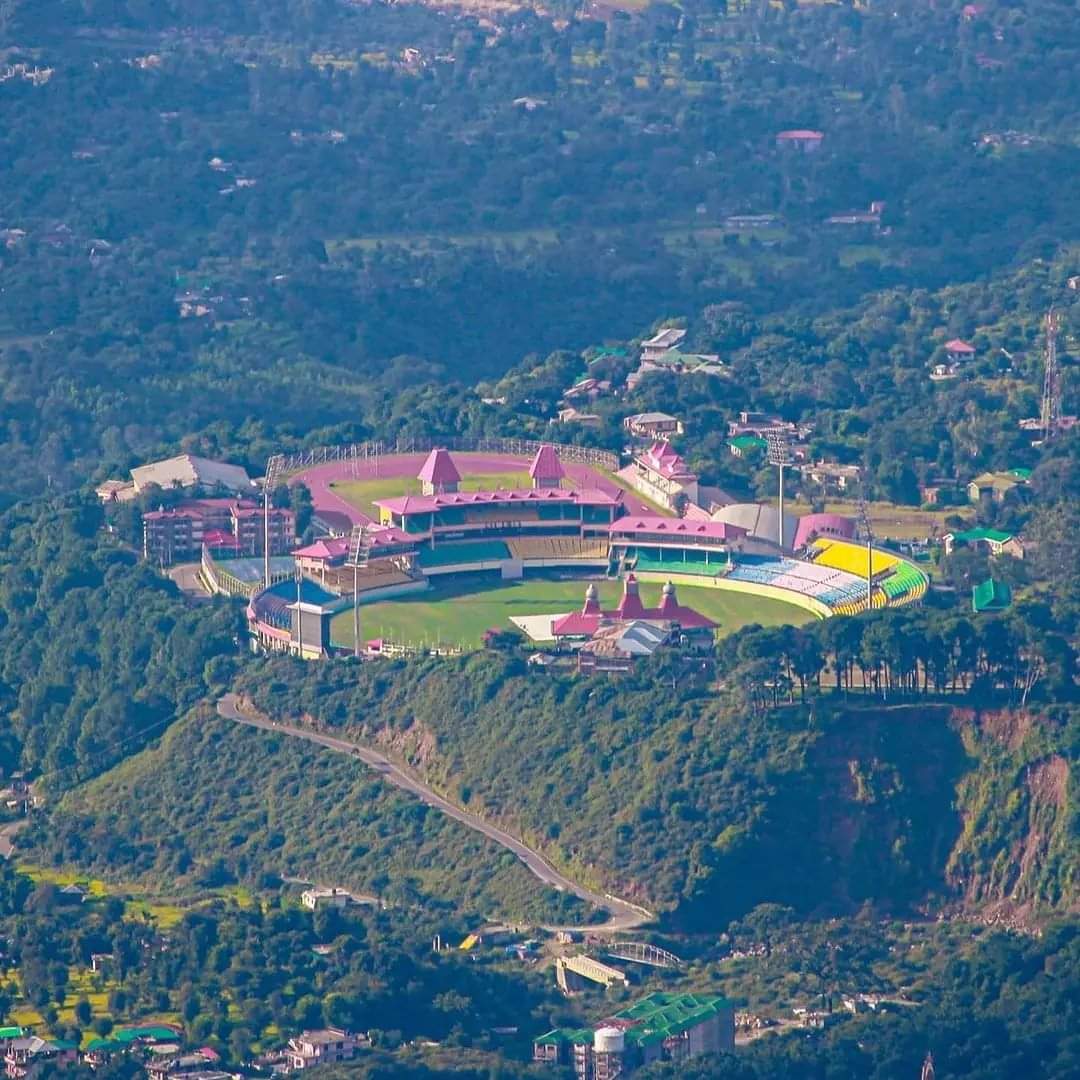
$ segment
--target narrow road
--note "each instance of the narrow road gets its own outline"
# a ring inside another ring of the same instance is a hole
[[[236,694],[228,693],[217,702],[217,713],[223,718],[250,726],[303,739],[355,758],[381,774],[386,781],[414,795],[426,804],[490,839],[513,853],[543,883],[561,891],[568,892],[595,906],[609,911],[611,916],[606,922],[590,926],[564,927],[544,927],[549,930],[572,930],[580,932],[623,932],[651,921],[655,917],[645,909],[608,895],[601,895],[575,883],[555,869],[543,856],[506,832],[448,801],[379,752],[331,735],[275,721],[242,707]]]

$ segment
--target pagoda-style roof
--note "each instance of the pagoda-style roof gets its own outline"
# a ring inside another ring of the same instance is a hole
[[[434,448],[430,453],[424,463],[418,475],[418,479],[436,489],[455,486],[460,482],[461,476],[447,449],[443,448]]]

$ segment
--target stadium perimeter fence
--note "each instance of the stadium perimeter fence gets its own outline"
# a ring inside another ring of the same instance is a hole
[[[533,456],[545,442],[533,440],[454,437],[450,438],[399,438],[393,442],[376,440],[315,448],[281,456],[277,464],[276,474],[280,476],[289,475],[314,466],[335,462],[354,463],[373,461],[389,455],[427,452],[436,448],[444,448],[450,451],[501,454],[524,457]],[[568,444],[552,444],[562,462],[590,465],[614,472],[621,466],[618,455],[608,451]]]

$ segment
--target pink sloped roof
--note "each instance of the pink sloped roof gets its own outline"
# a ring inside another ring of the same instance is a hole
[[[838,514],[821,513],[807,515],[799,519],[794,539],[793,545],[796,549],[803,546],[815,535],[837,535],[844,538],[852,538],[855,534],[855,524],[852,519]]]
[[[439,493],[429,496],[404,496],[375,501],[375,505],[397,514],[430,512],[444,508],[507,504],[569,503],[584,505],[613,505],[621,502],[622,492],[614,494],[594,489],[579,489],[571,491],[556,489],[513,489],[505,490]]]
[[[348,553],[349,543],[348,538],[334,538],[326,537],[317,539],[310,544],[293,551],[293,557],[316,559],[330,559],[342,557]]]
[[[658,534],[670,537],[674,540],[693,537],[701,539],[727,541],[745,536],[747,532],[746,528],[712,520],[705,521],[654,516],[631,515],[612,523],[609,530],[610,536],[635,536],[641,534]]]
[[[529,476],[535,480],[555,480],[562,479],[565,474],[562,466],[554,447],[549,444],[543,444],[538,450],[529,469]]]
[[[950,352],[955,352],[969,354],[973,354],[975,351],[974,347],[961,339],[953,339],[945,343],[946,350]]]
[[[692,479],[696,478],[694,473],[690,471],[681,457],[665,442],[657,442],[647,450],[641,459],[646,466],[667,479],[676,478]]]
[[[824,138],[824,133],[809,129],[790,129],[778,133],[776,137],[779,139],[790,140],[818,140]]]
[[[436,448],[431,451],[417,478],[436,487],[459,483],[461,478],[457,468],[447,450],[442,448]]]

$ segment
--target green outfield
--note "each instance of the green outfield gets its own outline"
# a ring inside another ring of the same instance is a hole
[[[367,639],[381,637],[405,644],[480,647],[484,631],[490,628],[512,629],[511,616],[564,613],[581,607],[586,581],[533,578],[515,582],[505,582],[489,577],[465,576],[436,584],[429,592],[378,602],[361,607],[362,636]],[[752,622],[767,626],[788,624],[800,625],[814,620],[814,616],[793,604],[715,589],[678,586],[679,601],[719,623],[718,636],[725,636]],[[351,648],[353,641],[351,610],[334,618],[332,639],[335,644]],[[605,580],[596,582],[604,609],[615,609],[622,592],[622,582]],[[659,604],[661,584],[642,584],[641,593],[646,607]]]
[[[421,495],[421,483],[416,477],[399,476],[340,482],[331,485],[334,492],[371,517],[378,519],[378,511],[374,504],[375,500],[388,499],[403,495]],[[531,487],[531,481],[527,470],[484,474],[464,475],[459,486],[462,491],[526,488]],[[466,455],[455,455],[455,460],[468,457]]]

